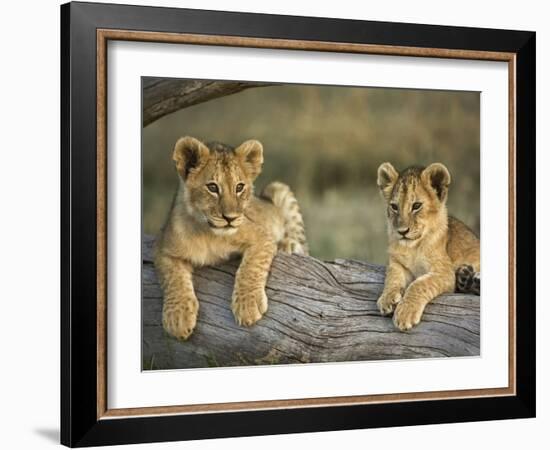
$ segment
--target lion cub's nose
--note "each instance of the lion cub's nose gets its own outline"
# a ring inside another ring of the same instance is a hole
[[[237,214],[222,214],[222,217],[229,223],[230,223],[234,220],[238,218],[240,216]]]
[[[409,232],[410,228],[401,228],[397,230],[399,234],[402,234],[400,235],[404,236]]]

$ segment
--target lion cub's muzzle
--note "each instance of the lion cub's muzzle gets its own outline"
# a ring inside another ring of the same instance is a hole
[[[210,227],[216,230],[230,230],[238,228],[242,223],[244,218],[243,214],[224,214],[220,217],[212,217],[208,218],[208,223]]]
[[[418,230],[412,230],[409,228],[405,228],[403,229],[399,229],[395,230],[399,241],[404,242],[412,242],[417,240],[421,238],[422,237],[422,233]]]

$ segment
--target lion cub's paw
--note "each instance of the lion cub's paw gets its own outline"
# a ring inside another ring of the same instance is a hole
[[[178,339],[185,340],[191,335],[196,325],[199,304],[195,298],[194,300],[186,302],[182,302],[163,307],[163,326],[165,331],[169,334]]]
[[[462,265],[457,268],[456,273],[456,291],[462,293],[472,293],[476,295],[480,295],[480,289],[481,279],[480,272],[475,272],[473,267],[470,265]]]
[[[472,292],[473,279],[475,274],[474,269],[471,265],[462,265],[456,269],[456,288],[457,292],[468,293]]]
[[[378,309],[382,315],[388,315],[392,313],[396,305],[401,302],[402,296],[399,291],[395,292],[384,293],[380,296],[377,302]]]
[[[278,251],[289,254],[306,255],[308,254],[306,245],[294,239],[289,238],[285,237],[279,242],[278,247]]]
[[[283,238],[278,244],[278,250],[281,252],[285,253],[290,254],[294,253],[294,241],[288,238]]]
[[[261,290],[251,291],[244,294],[240,294],[234,293],[232,303],[232,310],[237,323],[242,326],[251,326],[259,320],[267,310],[268,300],[264,290],[260,289]]]
[[[476,272],[473,276],[472,292],[477,295],[479,296],[480,295],[481,279],[480,272]]]
[[[410,330],[413,326],[417,325],[420,321],[424,310],[424,306],[411,302],[403,301],[397,305],[393,318],[393,321],[395,325],[399,330],[404,331]]]

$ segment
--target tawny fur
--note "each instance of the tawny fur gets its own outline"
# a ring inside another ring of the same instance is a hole
[[[192,137],[184,137],[177,141],[173,155],[179,177],[179,185],[166,223],[157,241],[155,263],[164,295],[163,312],[163,326],[168,333],[180,339],[188,339],[196,325],[199,304],[193,288],[192,273],[194,267],[217,264],[235,255],[241,255],[242,259],[236,277],[232,300],[232,310],[238,324],[248,326],[258,321],[269,307],[265,287],[272,260],[278,250],[307,254],[303,221],[294,196],[286,184],[276,182],[268,185],[260,198],[253,194],[253,182],[260,173],[263,162],[263,147],[257,140],[247,141],[235,149],[220,143],[205,144]]]
[[[449,172],[444,165],[437,163],[432,164],[426,168],[412,167],[398,173],[390,163],[385,163],[379,166],[377,184],[386,203],[386,212],[389,241],[389,262],[387,268],[384,290],[378,301],[379,311],[385,315],[394,312],[393,319],[395,325],[401,330],[408,330],[419,323],[426,305],[441,293],[455,292],[455,277],[467,266],[471,266],[479,278],[480,262],[480,251],[479,240],[475,235],[464,223],[448,215],[446,205],[448,189],[451,179]]]

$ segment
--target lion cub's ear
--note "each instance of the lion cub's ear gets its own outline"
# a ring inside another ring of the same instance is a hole
[[[192,169],[197,167],[209,157],[209,150],[207,146],[198,140],[192,137],[187,136],[181,138],[176,142],[173,153],[173,158],[179,175],[185,180]]]
[[[254,179],[261,173],[263,161],[263,146],[258,140],[248,140],[235,149],[235,153],[244,163],[246,170],[251,178]]]
[[[393,166],[389,162],[385,162],[379,166],[377,174],[377,184],[382,194],[386,200],[390,197],[393,188],[399,176],[399,174]]]
[[[434,190],[438,198],[442,203],[446,201],[449,186],[451,182],[451,177],[447,168],[442,163],[433,163],[423,170],[421,176],[425,184]]]

